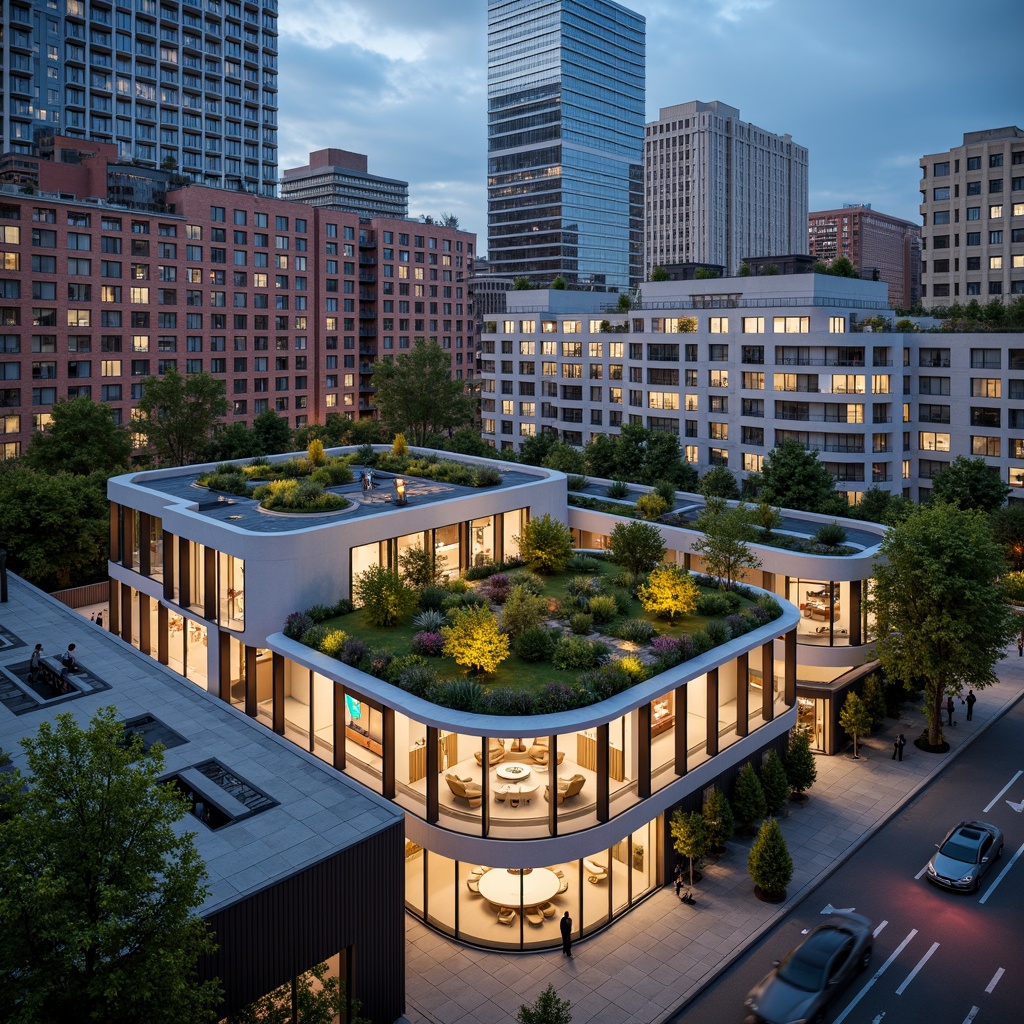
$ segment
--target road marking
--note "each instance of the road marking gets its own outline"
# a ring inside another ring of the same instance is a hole
[[[873,1019],[872,1024],[879,1024],[884,1018],[886,1014],[886,1011],[883,1011]]]
[[[1013,866],[1024,852],[1024,844],[1016,852],[979,900],[979,904],[983,905]]]
[[[876,928],[873,933],[873,937],[876,938],[888,924],[888,920],[882,920]]]
[[[979,1007],[973,1006],[967,1017],[964,1020],[963,1024],[971,1024],[979,1011]]]
[[[1024,810],[1024,801],[1018,802],[1020,803],[1015,803],[1007,799],[1006,802],[1015,812],[1020,813]]]
[[[853,913],[856,909],[855,907],[845,908],[835,908],[829,903],[819,912],[823,915],[840,914],[846,914]]]
[[[994,990],[999,981],[1004,973],[1004,968],[999,968],[996,972],[985,990],[986,994],[991,994]]]
[[[1024,774],[1024,770],[1019,770],[1003,788],[990,802],[984,809],[984,813],[987,813],[1003,796],[1020,777]]]
[[[840,1015],[835,1018],[834,1024],[841,1024],[875,983],[906,947],[918,932],[913,928],[910,932],[890,956],[861,989]]]
[[[896,989],[896,995],[902,995],[912,981],[934,953],[939,947],[940,943],[934,942],[928,951],[911,971],[900,987]]]
[[[915,880],[919,880],[927,871],[928,864],[927,862],[918,873],[914,876]]]

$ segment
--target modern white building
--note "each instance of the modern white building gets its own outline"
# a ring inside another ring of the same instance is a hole
[[[718,265],[735,274],[746,257],[807,253],[808,179],[808,150],[794,142],[789,134],[779,135],[740,120],[740,110],[721,102],[693,101],[661,108],[658,119],[646,125],[644,144],[645,231],[644,266],[647,279],[654,267],[693,263]]]
[[[373,565],[396,565],[404,550],[420,546],[445,553],[449,573],[513,556],[526,519],[548,513],[568,523],[580,548],[603,549],[619,516],[570,507],[564,474],[462,457],[463,462],[500,469],[501,485],[480,489],[407,477],[404,506],[394,501],[386,473],[377,492],[342,488],[353,504],[344,512],[308,517],[267,515],[251,499],[215,495],[193,484],[202,466],[134,473],[111,480],[110,629],[130,643],[404,811],[406,911],[462,942],[524,951],[558,944],[557,918],[534,913],[542,899],[569,912],[583,936],[607,926],[667,880],[672,854],[666,818],[675,807],[698,808],[712,783],[728,788],[740,766],[782,746],[799,715],[823,750],[831,743],[830,697],[852,668],[868,661],[871,629],[866,584],[881,529],[851,527],[852,554],[827,557],[759,547],[765,565],[745,582],[781,598],[782,615],[597,704],[551,715],[487,716],[443,708],[283,635],[286,615],[350,595],[354,575]],[[667,560],[698,568],[691,528],[663,525]],[[547,800],[556,764],[559,782],[576,778],[576,791],[563,801]],[[814,516],[788,522],[793,532],[814,532]]]
[[[765,453],[790,438],[815,451],[852,504],[872,485],[919,500],[929,495],[934,477],[958,455],[984,458],[1013,489],[1024,487],[1024,336],[1017,334],[896,333],[874,328],[894,324],[885,284],[813,274],[647,283],[630,313],[619,313],[595,296],[558,292],[510,292],[505,316],[485,323],[479,360],[484,438],[499,448],[518,448],[526,437],[545,430],[578,447],[597,434],[615,433],[627,422],[678,434],[684,458],[702,473],[715,466],[728,466],[740,479],[761,470]]]

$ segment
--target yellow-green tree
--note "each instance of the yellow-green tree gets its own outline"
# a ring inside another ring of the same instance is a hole
[[[456,610],[453,615],[451,624],[440,628],[445,639],[444,654],[453,658],[457,663],[478,673],[493,673],[500,663],[508,657],[510,649],[509,637],[500,631],[498,621],[487,606],[472,606]]]
[[[645,610],[673,621],[676,614],[688,614],[696,609],[699,593],[697,585],[686,570],[676,565],[666,565],[654,569],[650,574],[647,582],[638,588],[638,597]]]
[[[310,443],[307,450],[307,458],[311,465],[318,467],[323,465],[326,460],[325,449],[323,443],[320,439],[314,438]]]

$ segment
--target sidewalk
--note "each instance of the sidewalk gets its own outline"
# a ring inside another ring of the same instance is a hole
[[[574,958],[568,962],[556,951],[510,955],[465,948],[408,919],[407,934],[406,1021],[415,1024],[495,1024],[514,1021],[520,1004],[533,1001],[549,983],[571,1004],[573,1024],[658,1024],[707,984],[804,895],[849,856],[941,770],[1024,694],[1024,663],[1012,644],[997,668],[1000,683],[979,692],[972,722],[965,721],[965,709],[957,703],[957,727],[944,730],[951,751],[942,756],[921,753],[912,742],[924,729],[924,714],[910,702],[877,734],[860,743],[860,761],[845,754],[816,758],[818,776],[805,807],[794,806],[780,823],[795,865],[786,903],[777,906],[757,901],[745,864],[751,841],[732,841],[722,860],[705,868],[694,907],[680,905],[670,884],[604,932],[573,944]],[[900,731],[908,737],[902,764],[891,759],[893,741]]]

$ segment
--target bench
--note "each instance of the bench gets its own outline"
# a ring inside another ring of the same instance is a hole
[[[74,673],[68,672],[59,657],[43,657],[40,662],[38,678],[53,688],[57,694],[63,695],[73,692],[77,692],[77,688],[70,682],[69,675]],[[80,665],[76,671],[81,671]]]

